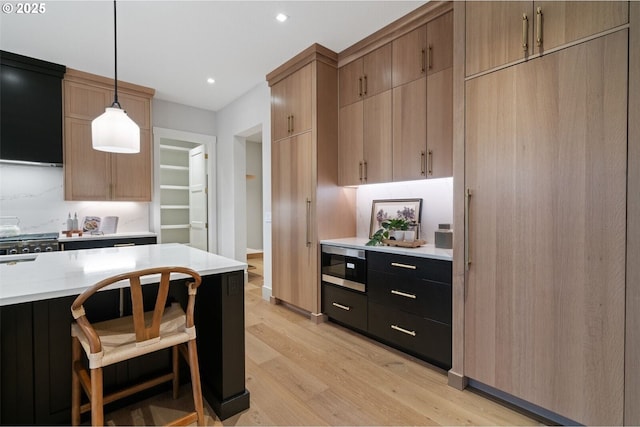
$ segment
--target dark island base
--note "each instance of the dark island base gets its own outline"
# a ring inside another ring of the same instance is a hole
[[[75,296],[0,307],[0,370],[1,376],[0,399],[0,425],[70,425],[71,369],[70,306]],[[196,299],[196,325],[203,396],[220,419],[223,420],[249,408],[249,393],[245,388],[244,295],[244,275],[242,271],[205,276]],[[162,351],[107,367],[104,372],[105,388],[112,389],[138,381],[153,374],[170,370],[170,352]],[[86,306],[94,322],[118,316],[120,290],[98,292],[92,306]],[[115,402],[107,407],[107,411],[150,396],[145,392],[121,402]],[[187,296],[178,282],[172,285],[171,294],[183,304]],[[124,293],[124,310],[127,315],[129,301],[127,289]],[[147,285],[150,292],[154,285]],[[181,375],[186,380],[189,375]],[[162,385],[157,391],[164,389]]]

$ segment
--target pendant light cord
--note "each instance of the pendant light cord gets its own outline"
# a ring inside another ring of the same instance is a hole
[[[117,27],[116,4],[116,0],[112,3],[114,4],[114,62],[115,66],[114,77],[114,99],[113,106],[116,106],[121,109],[121,107],[118,101],[118,93],[117,88],[118,88],[117,65]]]

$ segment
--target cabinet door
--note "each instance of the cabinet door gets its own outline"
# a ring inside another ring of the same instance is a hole
[[[290,127],[290,134],[294,135],[305,132],[311,129],[312,123],[313,86],[312,81],[312,64],[309,64],[304,67],[287,78],[287,104],[291,116]]]
[[[426,170],[427,178],[437,178],[453,176],[453,164],[452,160],[453,150],[453,78],[452,68],[427,76],[427,149]]]
[[[422,26],[417,29],[392,41],[392,86],[395,88],[399,86],[423,77],[426,72],[426,26]]]
[[[363,175],[363,100],[340,108],[339,119],[339,153],[338,151],[339,181],[339,185],[358,185],[362,183]]]
[[[313,149],[311,131],[303,134],[276,142],[272,146],[272,203],[273,267],[273,296],[310,312],[316,312],[318,303],[318,279],[317,275],[318,249],[313,225],[315,218],[314,211],[315,195],[312,176],[313,166]]]
[[[534,27],[535,31],[533,42],[535,52],[543,53],[544,50],[548,50],[597,33],[625,24],[629,22],[628,1],[536,1],[534,5],[535,21]]]
[[[426,63],[427,75],[437,73],[453,66],[453,10],[431,21],[427,25],[427,31],[426,35],[427,41],[427,54]]]
[[[271,88],[271,112],[272,134],[272,141],[276,141],[288,137],[289,133],[289,115],[290,115],[287,103],[287,91],[286,89],[287,83],[286,79],[274,84]]]
[[[363,170],[363,177],[366,183],[375,183],[388,182],[392,181],[392,90],[388,90],[378,95],[368,98],[363,101],[364,107],[364,128],[363,157],[364,161]]]
[[[104,113],[106,107],[111,106],[113,99],[110,91],[106,89],[79,83],[64,81],[64,113],[66,117],[88,120],[92,120]]]
[[[465,375],[586,425],[617,425],[623,423],[624,333],[625,263],[627,52],[627,31],[625,30],[466,82],[466,184],[472,191],[469,213],[469,250],[472,263],[467,274],[465,314]]]
[[[140,152],[136,154],[111,154],[111,199],[117,201],[151,201],[151,167],[152,163],[150,130],[140,129]]]
[[[125,93],[119,93],[118,96],[120,105],[126,112],[131,119],[142,129],[151,129],[150,104],[150,100],[151,99]]]
[[[426,178],[426,77],[425,77],[393,89],[393,181],[400,181]]]
[[[467,76],[527,57],[531,52],[531,45],[533,30],[533,3],[525,1],[468,1],[466,5],[466,72]],[[526,21],[522,17],[526,15]]]
[[[64,171],[65,177],[65,200],[94,200],[99,201],[109,200],[111,191],[110,184],[110,154],[92,149],[91,122],[67,117],[65,123],[64,159],[65,163]]]
[[[363,92],[365,97],[374,96],[391,88],[392,65],[392,48],[390,42],[363,57]]]
[[[339,103],[340,107],[348,105],[360,100],[362,98],[364,89],[363,86],[364,83],[362,78],[363,72],[363,62],[362,57],[350,63],[345,65],[339,69]]]

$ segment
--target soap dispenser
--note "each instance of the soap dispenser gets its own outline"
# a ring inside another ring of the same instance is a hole
[[[78,212],[74,213],[74,217],[72,223],[73,221],[73,230],[78,230],[78,222],[77,213]]]
[[[66,227],[67,231],[70,231],[74,229],[72,217],[71,219],[71,216],[69,211],[68,218],[66,223]]]

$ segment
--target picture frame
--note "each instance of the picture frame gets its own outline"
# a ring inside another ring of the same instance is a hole
[[[416,223],[418,229],[419,229],[422,210],[422,198],[414,198],[410,199],[388,199],[372,200],[372,206],[370,228],[369,239],[373,236],[376,231],[382,228],[382,221],[389,219],[400,218],[407,219]]]

